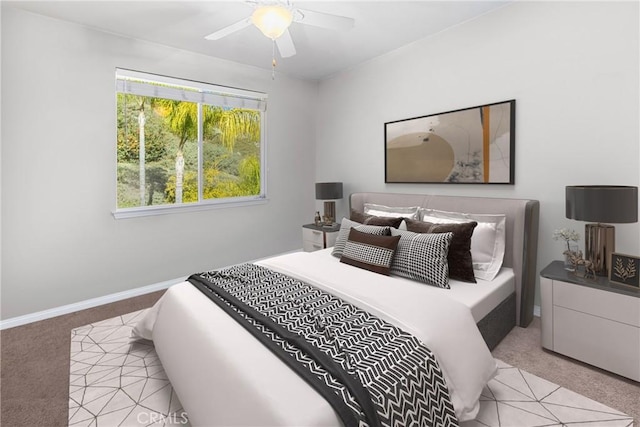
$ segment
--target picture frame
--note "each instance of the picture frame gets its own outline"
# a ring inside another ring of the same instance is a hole
[[[516,100],[505,101],[389,122],[385,122],[385,183],[439,183],[462,184],[515,184],[515,112]]]
[[[618,253],[612,253],[609,275],[609,282],[636,288],[635,289],[640,290],[640,257]]]

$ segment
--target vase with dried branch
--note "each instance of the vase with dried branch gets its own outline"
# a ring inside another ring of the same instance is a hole
[[[554,230],[553,237],[554,240],[563,240],[566,245],[566,250],[562,252],[565,257],[564,261],[565,269],[571,271],[575,271],[576,267],[575,263],[572,262],[572,257],[575,258],[578,253],[578,247],[576,242],[580,240],[580,234],[574,230],[566,228]]]

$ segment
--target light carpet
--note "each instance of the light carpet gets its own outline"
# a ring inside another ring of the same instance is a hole
[[[151,342],[131,339],[131,330],[146,310],[136,312],[88,325],[72,330],[71,348],[69,404],[69,426],[103,427],[101,426],[189,426],[188,417],[170,383]],[[618,411],[498,360],[499,372],[489,383],[481,395],[480,412],[475,420],[462,423],[463,427],[512,427],[572,426],[633,427],[633,418]]]

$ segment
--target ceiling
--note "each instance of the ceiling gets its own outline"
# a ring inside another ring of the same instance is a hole
[[[290,26],[290,32],[298,54],[289,58],[277,58],[277,72],[309,80],[322,79],[412,42],[432,35],[504,5],[510,1],[424,1],[294,1],[294,7],[355,18],[355,27],[348,31],[340,32],[294,23]],[[252,3],[243,1],[38,1],[2,2],[7,5],[121,35],[229,60],[271,70],[272,42],[252,25],[217,41],[204,40],[204,36],[249,16],[253,9]]]

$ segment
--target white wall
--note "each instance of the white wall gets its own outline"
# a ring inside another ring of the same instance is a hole
[[[381,191],[523,198],[539,199],[541,205],[538,269],[561,257],[562,245],[550,237],[554,229],[569,226],[584,234],[584,223],[565,219],[564,191],[566,185],[593,184],[640,185],[639,114],[639,14],[637,2],[516,2],[491,13],[402,48],[321,82],[318,112],[316,155],[316,179],[343,180],[346,194],[355,191]],[[384,184],[384,123],[391,121],[506,100],[516,98],[516,184],[511,186]],[[640,255],[640,233],[638,224],[617,225],[617,251]],[[342,203],[342,213],[347,214],[348,203]]]
[[[355,191],[385,191],[532,198],[542,201],[538,269],[560,256],[561,245],[550,238],[553,229],[568,226],[583,232],[583,223],[564,218],[564,186],[574,184],[613,184],[636,185],[640,184],[639,61],[638,2],[517,2],[482,17],[407,46],[322,82],[318,85],[278,75],[272,82],[270,72],[179,50],[107,34],[16,10],[2,2],[1,131],[2,315],[4,319],[180,277],[191,273],[300,247],[300,224],[309,222],[314,210],[322,210],[321,203],[313,201],[313,181],[344,181],[346,194]],[[114,221],[110,213],[115,204],[115,66],[261,91],[269,93],[268,130],[269,204],[259,206]],[[516,186],[433,185],[384,184],[383,124],[390,121],[510,99],[517,99],[516,136]],[[640,253],[639,225],[617,225],[617,250],[632,254]],[[346,197],[337,207],[345,215],[348,205]]]
[[[272,81],[270,72],[175,49],[108,34],[14,9],[3,3],[2,12],[2,320],[184,276],[191,273],[287,251],[301,247],[301,224],[311,221],[313,208],[315,110],[317,101],[317,85],[279,75]],[[266,92],[269,96],[267,118],[268,204],[257,206],[121,220],[112,218],[116,197],[115,103],[115,67],[120,67]]]

